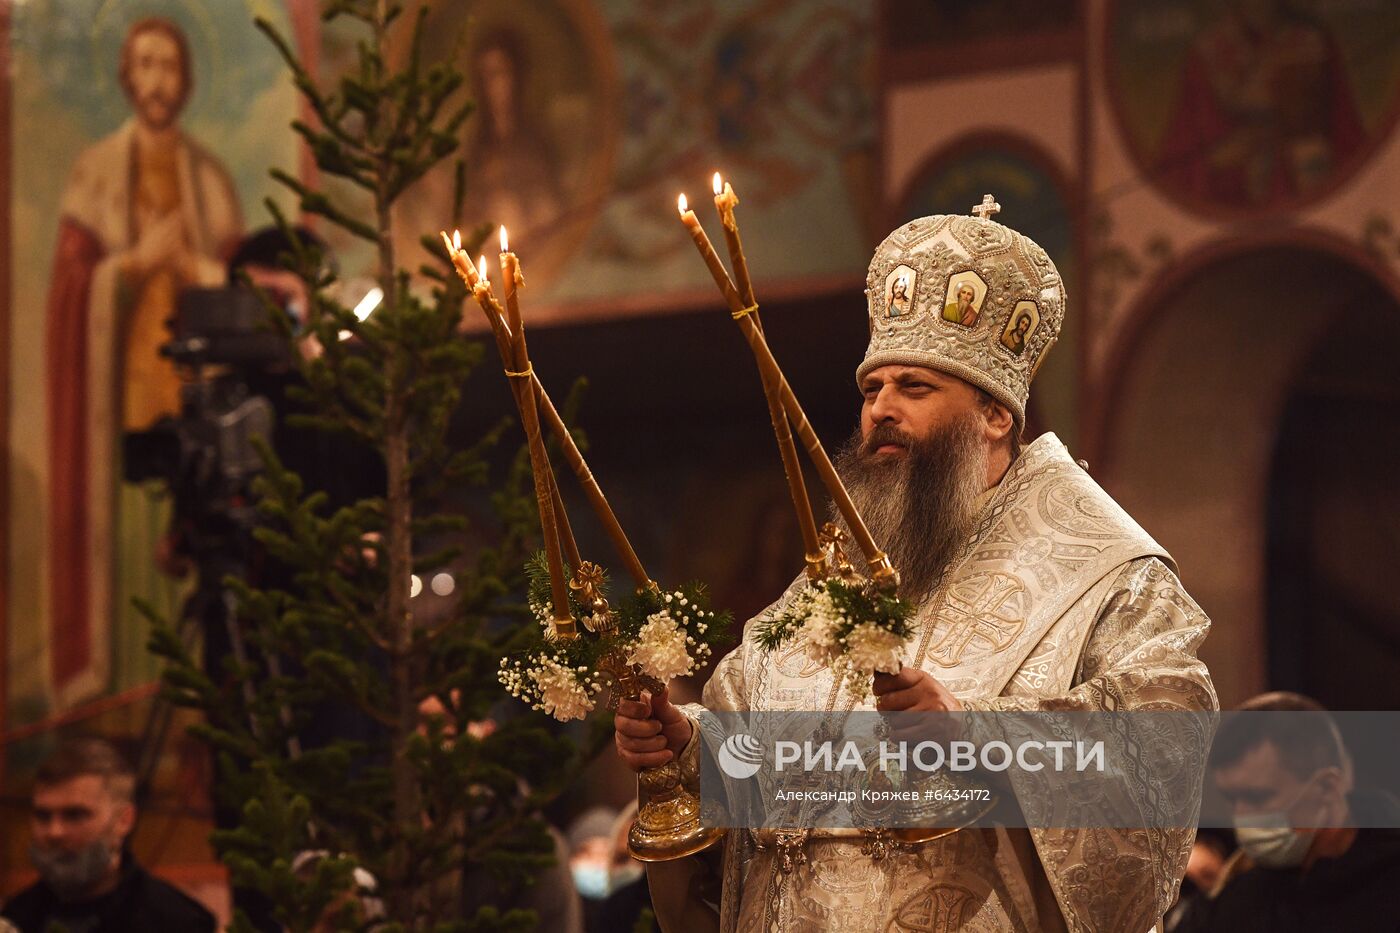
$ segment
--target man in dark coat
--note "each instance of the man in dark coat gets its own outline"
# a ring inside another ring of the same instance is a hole
[[[44,933],[55,928],[77,933],[134,933],[159,930],[168,933],[213,933],[216,919],[206,908],[171,886],[153,877],[135,861],[125,846],[136,820],[134,772],[112,745],[102,739],[88,738],[65,742],[39,767],[32,799],[30,855],[40,879],[8,901],[0,914],[23,933]]]
[[[1216,736],[1210,763],[1214,784],[1233,808],[1240,851],[1226,863],[1221,880],[1180,931],[1184,933],[1280,933],[1327,930],[1400,932],[1400,920],[1392,906],[1400,884],[1400,808],[1389,794],[1353,788],[1352,762],[1331,716],[1315,700],[1282,691],[1247,700],[1242,710],[1273,713],[1267,717],[1239,717],[1227,721]]]

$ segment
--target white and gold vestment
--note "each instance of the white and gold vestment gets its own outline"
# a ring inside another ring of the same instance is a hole
[[[969,710],[1054,710],[1058,711],[1215,710],[1218,704],[1207,670],[1195,655],[1210,622],[1181,586],[1169,556],[1074,462],[1058,439],[1047,433],[1026,448],[984,502],[975,530],[931,597],[919,608],[917,631],[904,660],[942,681]],[[862,853],[859,839],[812,838],[787,871],[773,848],[758,848],[750,831],[731,831],[720,850],[648,868],[657,916],[666,932],[719,929],[741,933],[931,933],[935,931],[1093,931],[1147,933],[1174,899],[1194,835],[1191,829],[966,829],[928,843],[901,847],[879,860]],[[751,642],[751,621],[741,644],[720,662],[703,693],[703,706],[715,711],[873,709],[873,700],[858,704],[834,688],[831,672],[808,661],[800,645],[769,656]],[[1147,761],[1117,802],[1128,826],[1148,813],[1159,775]],[[1017,794],[1034,793],[1028,785],[1016,784]],[[694,740],[684,755],[698,754]]]

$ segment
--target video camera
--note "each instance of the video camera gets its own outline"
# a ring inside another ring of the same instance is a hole
[[[253,290],[242,287],[185,289],[178,297],[176,314],[170,323],[173,338],[159,349],[162,355],[195,369],[195,380],[181,387],[182,409],[179,416],[162,418],[148,429],[123,434],[123,474],[127,482],[163,481],[174,495],[176,519],[206,531],[220,530],[215,526],[231,523],[235,528],[251,528],[250,484],[263,465],[252,440],[257,435],[270,441],[276,418],[271,402],[249,389],[248,373],[288,367],[292,358],[285,338],[269,326],[267,305]],[[218,375],[205,379],[204,367],[218,367]]]
[[[288,366],[292,361],[285,338],[270,327],[268,305],[257,293],[248,287],[232,286],[216,288],[186,288],[178,296],[175,318],[171,321],[172,339],[160,348],[161,354],[179,363],[188,365],[221,364],[244,369],[263,369]]]

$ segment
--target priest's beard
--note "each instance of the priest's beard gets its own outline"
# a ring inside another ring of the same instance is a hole
[[[837,455],[836,467],[877,545],[882,547],[901,576],[900,595],[916,604],[929,596],[940,575],[969,536],[977,513],[977,500],[985,490],[987,450],[976,413],[972,411],[920,439],[888,425],[877,425],[863,441],[858,430]],[[906,447],[904,456],[877,456],[874,451],[887,442],[900,444]],[[846,525],[838,514],[838,525]]]

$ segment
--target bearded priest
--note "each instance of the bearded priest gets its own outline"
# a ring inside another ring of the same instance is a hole
[[[892,233],[876,250],[866,281],[871,340],[856,376],[862,398],[859,429],[838,458],[839,470],[870,530],[902,574],[900,594],[918,608],[899,674],[875,674],[873,706],[881,711],[1214,711],[1219,706],[1208,672],[1196,655],[1210,622],[1184,589],[1169,555],[1100,488],[1052,433],[1021,443],[1030,382],[1061,329],[1067,298],[1056,267],[1038,244],[988,216],[998,208],[989,196],[972,216],[938,215],[912,221]],[[648,867],[657,918],[667,933],[709,930],[773,933],[888,931],[1101,931],[1147,933],[1175,899],[1194,835],[1192,828],[1091,828],[976,828],[870,855],[857,840],[811,832],[796,855],[760,845],[750,831],[730,831],[720,849]],[[703,693],[703,707],[718,711],[870,709],[834,686],[831,670],[807,662],[802,652],[766,654],[752,639],[752,621],[740,645],[720,661]],[[637,770],[696,755],[699,707],[673,706],[664,693],[618,707],[615,742],[623,762]],[[801,577],[762,617],[779,609],[806,584]],[[944,313],[955,300],[969,306],[958,316]],[[894,281],[905,285],[896,304]]]

